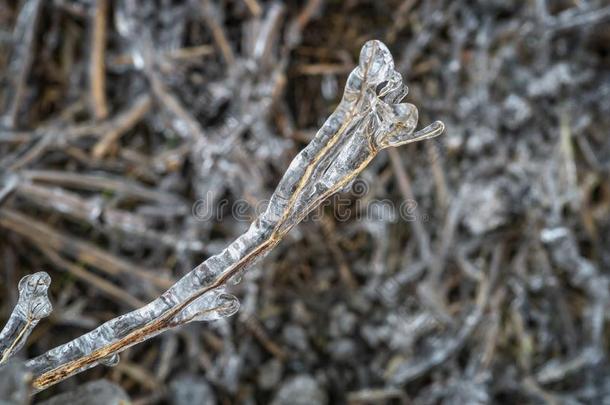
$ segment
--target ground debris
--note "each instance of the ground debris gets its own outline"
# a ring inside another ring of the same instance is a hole
[[[26,391],[5,391],[3,383],[22,381],[11,367],[23,357],[32,358],[148,301],[247,230],[252,220],[269,206],[269,199],[292,159],[307,145],[336,106],[365,41],[376,38],[388,45],[422,123],[440,119],[446,124],[445,135],[422,144],[382,151],[360,176],[309,216],[247,274],[235,276],[222,302],[242,305],[238,316],[204,325],[192,325],[128,349],[115,367],[99,367],[36,396],[35,402],[102,378],[118,383],[134,403],[182,403],[206,400],[210,403],[415,403],[610,403],[609,352],[610,174],[610,8],[606,0],[556,1],[390,0],[386,1],[154,0],[25,0],[0,3],[0,316],[3,326],[16,305],[18,280],[43,269],[54,279],[48,289],[54,311],[36,325],[21,351],[1,370],[0,392],[5,400],[25,401]],[[206,318],[197,304],[178,319]],[[390,92],[391,84],[379,82],[374,92]]]

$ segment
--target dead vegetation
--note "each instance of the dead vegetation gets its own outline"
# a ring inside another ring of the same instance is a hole
[[[26,359],[38,355],[154,298],[203,260],[217,253],[245,231],[263,200],[268,199],[293,157],[304,147],[335,106],[364,41],[375,38],[387,43],[410,90],[407,100],[419,106],[421,122],[443,119],[447,127],[444,138],[381,153],[361,175],[364,192],[346,192],[351,216],[335,215],[339,207],[331,200],[323,220],[306,221],[287,235],[281,244],[231,289],[243,304],[237,315],[225,321],[187,326],[125,351],[115,368],[97,367],[38,395],[36,401],[103,377],[120,384],[135,403],[184,402],[192,395],[217,403],[294,403],[295,396],[307,403],[600,403],[610,398],[607,333],[610,195],[609,173],[610,87],[610,8],[603,0],[573,1],[325,1],[197,0],[180,2],[30,0],[0,3],[0,74],[2,100],[0,138],[0,230],[2,313],[7,320],[17,299],[17,283],[23,275],[45,269],[52,277],[53,314],[39,323],[22,354]],[[389,215],[366,207],[383,200],[406,205],[409,215]]]

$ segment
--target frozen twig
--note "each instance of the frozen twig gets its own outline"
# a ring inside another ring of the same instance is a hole
[[[424,375],[434,368],[443,363],[463,347],[469,338],[474,332],[481,322],[490,299],[490,295],[498,273],[502,257],[504,253],[504,245],[498,245],[494,251],[489,268],[489,277],[484,279],[480,282],[476,300],[475,307],[463,320],[459,329],[448,336],[447,338],[437,342],[434,349],[427,355],[421,356],[414,360],[407,361],[399,366],[390,377],[391,384],[401,385],[420,377]]]
[[[42,249],[50,249],[64,254],[102,271],[110,276],[131,275],[156,287],[153,291],[157,292],[168,287],[172,284],[171,280],[158,274],[168,272],[163,269],[147,269],[114,255],[91,244],[57,231],[47,225],[11,209],[3,208],[0,211],[0,227],[8,229],[24,237]]]
[[[25,1],[21,10],[13,33],[14,43],[7,75],[10,79],[10,97],[5,98],[6,103],[5,110],[0,118],[2,122],[11,128],[17,126],[19,110],[25,95],[27,76],[31,69],[34,59],[34,49],[39,20],[44,2],[40,0]]]
[[[41,390],[82,371],[102,363],[116,363],[119,353],[131,346],[165,331],[195,320],[214,320],[235,314],[240,304],[235,297],[226,293],[226,285],[231,280],[238,280],[244,270],[263,257],[297,224],[323,201],[333,194],[349,185],[377,154],[382,149],[438,136],[444,129],[443,123],[437,122],[418,132],[414,132],[417,121],[417,109],[411,104],[399,103],[408,93],[400,74],[394,70],[394,63],[388,50],[379,40],[366,43],[361,52],[359,66],[350,74],[342,100],[308,146],[294,158],[271,198],[267,208],[247,231],[220,253],[208,259],[182,278],[158,298],[144,307],[111,320],[92,331],[27,362],[27,366],[34,376],[33,389]]]
[[[20,171],[26,166],[36,161],[49,149],[65,147],[67,143],[73,143],[84,137],[93,137],[100,138],[92,150],[94,157],[99,158],[105,153],[110,145],[139,122],[142,117],[149,111],[151,104],[149,95],[145,94],[140,96],[127,107],[113,116],[102,120],[92,120],[76,124],[67,124],[80,107],[80,103],[76,102],[64,112],[63,116],[37,128],[29,137],[35,141],[26,143],[23,147],[0,161],[0,168],[16,171]]]
[[[228,39],[224,27],[220,22],[219,13],[216,5],[208,0],[203,0],[201,4],[203,16],[211,31],[214,39],[220,49],[224,59],[228,65],[233,65],[235,62],[235,57],[234,52]]]
[[[389,154],[393,169],[397,177],[399,187],[405,201],[416,201],[412,190],[410,178],[404,169],[400,155],[396,150],[390,150]],[[430,243],[430,239],[420,217],[416,217],[415,221],[412,222],[413,229],[415,234],[415,238],[419,248],[421,258],[426,261],[430,260],[431,254]]]
[[[585,368],[594,366],[603,360],[603,353],[599,350],[593,347],[587,347],[582,350],[577,355],[567,359],[560,359],[556,358],[551,360],[542,366],[535,374],[535,380],[540,384],[548,384],[563,380],[568,376],[580,372]]]
[[[23,182],[16,187],[16,194],[43,207],[50,209],[67,216],[88,223],[92,226],[107,232],[117,231],[170,247],[176,250],[185,249],[195,251],[203,250],[203,244],[197,240],[185,239],[178,235],[159,232],[154,230],[141,215],[134,214],[128,211],[113,208],[98,198],[85,199],[76,193],[70,192],[58,187],[48,187],[27,182]],[[0,191],[0,202],[2,194]]]
[[[152,103],[152,99],[148,93],[140,96],[133,102],[132,106],[122,113],[117,115],[114,121],[115,125],[111,125],[101,136],[92,151],[93,156],[97,158],[103,157],[114,142],[115,142],[126,132],[135,126],[146,114],[151,109]]]
[[[52,312],[52,305],[47,296],[47,291],[51,281],[50,276],[45,272],[38,272],[21,278],[18,286],[19,294],[19,299],[7,323],[0,333],[0,364],[6,363],[14,354],[22,348],[34,328],[42,318],[46,317]]]
[[[588,9],[584,11],[575,11],[576,7],[566,10],[556,17],[549,19],[547,23],[549,29],[553,31],[569,30],[581,26],[591,26],[602,23],[610,18],[610,6],[606,6],[598,9]]]
[[[57,185],[67,188],[72,188],[84,190],[110,190],[117,194],[147,202],[153,202],[177,210],[189,210],[184,201],[171,194],[145,186],[138,182],[132,181],[116,176],[111,176],[92,174],[85,174],[69,172],[49,170],[23,170],[19,174],[23,181],[38,182]]]
[[[123,303],[131,308],[138,308],[146,303],[138,299],[117,285],[100,276],[90,271],[83,266],[77,263],[64,258],[52,249],[42,246],[38,246],[41,251],[49,260],[53,264],[58,268],[63,269],[78,279],[98,290],[104,295],[118,302]]]

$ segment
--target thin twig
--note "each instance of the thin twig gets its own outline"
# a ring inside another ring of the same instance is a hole
[[[394,172],[397,177],[399,187],[405,201],[410,202],[416,201],[411,186],[411,182],[408,175],[405,171],[399,152],[392,148],[388,150]],[[417,215],[412,223],[412,226],[422,259],[427,261],[431,258],[430,241],[429,237],[421,220],[421,216]]]
[[[63,258],[54,251],[43,246],[38,246],[51,262],[59,268],[63,268],[75,277],[96,289],[109,298],[116,300],[123,303],[132,308],[142,307],[145,303],[114,284],[76,264],[69,261]]]
[[[347,287],[352,289],[356,288],[358,284],[349,267],[342,251],[338,244],[335,232],[335,225],[332,219],[324,215],[321,220],[321,227],[324,235],[328,243],[328,247],[334,257],[338,267],[341,279]]]
[[[105,91],[105,84],[104,59],[106,44],[106,32],[108,8],[109,8],[108,0],[96,0],[96,4],[94,9],[91,54],[89,66],[89,82],[91,94],[91,102],[95,118],[99,120],[107,118],[108,113],[108,108]]]
[[[202,0],[202,6],[203,16],[212,33],[214,40],[220,49],[226,63],[230,66],[235,63],[235,59],[234,52],[228,39],[225,30],[218,20],[217,13],[215,9],[216,5],[207,0]]]
[[[92,155],[98,159],[104,156],[112,145],[126,132],[132,128],[147,114],[150,109],[152,104],[150,95],[144,94],[135,100],[128,110],[117,116],[114,121],[114,125],[104,132],[92,150]]]
[[[156,271],[152,269],[145,269],[114,256],[94,245],[63,234],[44,224],[27,217],[13,210],[2,208],[0,212],[0,226],[7,228],[38,245],[57,251],[63,252],[72,257],[99,269],[112,276],[125,275],[133,275],[141,280],[145,280],[160,288],[166,288],[172,285],[171,279],[156,275],[160,272],[168,273],[164,270]]]
[[[38,23],[42,8],[45,2],[41,0],[29,0],[24,2],[21,10],[13,33],[14,41],[14,47],[12,51],[11,60],[8,68],[9,70],[7,77],[11,78],[11,86],[10,101],[7,101],[7,105],[6,110],[1,118],[11,128],[17,125],[19,110],[23,98],[25,94],[25,90],[27,78],[34,60],[34,50]]]
[[[200,241],[183,239],[178,235],[159,232],[151,228],[143,217],[124,210],[117,209],[107,206],[99,199],[85,199],[76,194],[57,187],[50,187],[23,182],[17,186],[16,194],[29,200],[39,205],[84,222],[108,232],[116,230],[128,235],[134,235],[143,239],[160,243],[175,250],[186,249],[199,252],[203,248]]]
[[[127,196],[145,201],[155,202],[160,204],[170,206],[177,210],[184,209],[188,209],[185,203],[173,195],[144,186],[137,182],[131,181],[118,177],[88,174],[83,174],[60,171],[48,170],[22,170],[19,175],[24,179],[29,181],[55,184],[86,190],[103,190],[110,191]]]

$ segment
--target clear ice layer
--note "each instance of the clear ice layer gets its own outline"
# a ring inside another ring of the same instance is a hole
[[[23,277],[18,284],[19,298],[17,303],[7,323],[0,333],[0,364],[5,363],[11,356],[22,348],[34,328],[42,318],[47,317],[52,311],[52,305],[47,294],[51,281],[50,276],[45,272],[38,272]]]
[[[439,135],[443,129],[442,123],[437,122],[419,132],[414,132],[418,117],[416,106],[400,102],[407,95],[407,87],[403,84],[401,75],[395,71],[392,56],[384,44],[378,41],[368,41],[362,49],[358,65],[349,76],[341,102],[307,146],[292,161],[276,189],[265,212],[251,225],[247,232],[238,238],[219,254],[211,257],[194,269],[158,298],[146,306],[109,321],[92,331],[29,361],[27,365],[35,377],[50,372],[118,342],[122,342],[117,352],[168,329],[193,321],[219,319],[234,314],[239,308],[238,299],[224,292],[227,282],[269,252],[285,234],[321,202],[353,180],[381,149],[417,141]],[[78,363],[80,368],[62,374],[62,378],[94,366],[100,362],[113,363],[115,359],[100,360],[93,354],[90,361]],[[145,328],[146,334],[137,333]]]

